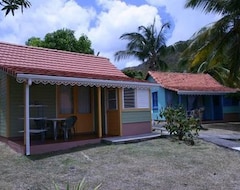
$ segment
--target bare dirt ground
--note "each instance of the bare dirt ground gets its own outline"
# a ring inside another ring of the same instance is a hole
[[[57,184],[63,189],[65,189],[68,182],[72,187],[85,178],[85,185],[86,189],[92,189],[101,183],[100,189],[107,190],[156,190],[160,189],[165,190],[209,190],[207,189],[216,190],[240,190],[240,152],[220,147],[210,143],[197,139],[195,146],[190,146],[170,138],[159,138],[157,139],[128,144],[110,145],[95,145],[77,148],[67,152],[63,152],[27,157],[16,153],[10,149],[4,144],[0,142],[0,176],[0,190],[27,190],[54,189],[53,183]]]

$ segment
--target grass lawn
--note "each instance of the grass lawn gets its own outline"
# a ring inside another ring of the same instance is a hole
[[[66,189],[66,185],[68,182],[73,186],[85,178],[86,189],[92,189],[101,183],[100,189],[107,190],[155,190],[160,189],[164,190],[173,189],[179,190],[183,189],[196,190],[194,189],[205,190],[236,190],[240,189],[240,152],[229,150],[197,139],[195,146],[189,146],[184,143],[180,143],[169,138],[159,138],[154,140],[144,141],[137,143],[114,145],[104,145],[88,146],[77,148],[67,152],[61,152],[36,156],[31,156],[27,157],[16,153],[10,149],[4,144],[0,142],[0,165],[1,169],[0,190],[27,190],[54,189],[53,183],[58,184],[62,189]]]

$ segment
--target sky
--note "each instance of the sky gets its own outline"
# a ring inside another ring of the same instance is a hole
[[[83,34],[87,35],[91,42],[96,55],[98,52],[100,56],[107,57],[118,69],[122,69],[126,67],[135,66],[141,63],[137,60],[132,58],[119,61],[114,60],[114,53],[121,50],[125,50],[128,41],[118,39],[123,33],[137,32],[138,26],[150,26],[155,18],[156,25],[159,29],[165,23],[170,23],[171,27],[165,36],[167,37],[166,45],[172,45],[179,41],[188,40],[192,35],[203,27],[218,20],[221,16],[212,14],[206,14],[199,9],[183,8],[187,0],[40,0],[30,0],[32,6],[28,9],[25,9],[22,14],[20,10],[16,11],[14,17],[10,14],[5,17],[4,12],[0,11],[0,41],[16,44],[24,45],[27,40],[32,37],[38,37],[43,39],[46,34],[61,29],[70,29],[75,31],[76,38],[78,38]]]

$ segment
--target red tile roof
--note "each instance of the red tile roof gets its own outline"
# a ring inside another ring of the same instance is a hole
[[[203,74],[185,73],[163,72],[149,71],[148,74],[149,75],[162,87],[170,90],[177,91],[196,91],[217,92],[235,92],[235,90],[224,86],[217,82],[213,77],[208,74]]]
[[[87,78],[95,79],[114,80],[126,80],[132,81],[132,79],[128,77],[119,70],[112,64],[110,63],[109,59],[97,56],[77,53],[69,52],[58,50],[26,46],[16,45],[5,43],[0,43],[0,50],[1,54],[0,61],[0,69],[1,69],[15,76],[18,74],[34,74],[56,76],[70,77]]]

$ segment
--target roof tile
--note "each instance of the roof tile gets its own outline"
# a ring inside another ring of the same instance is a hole
[[[1,54],[0,63],[0,68],[14,75],[19,74],[33,74],[59,76],[71,77],[88,78],[100,79],[113,80],[132,80],[110,63],[109,59],[98,56],[70,52],[43,48],[27,46],[16,45],[5,43],[0,42],[0,50]]]
[[[164,88],[175,91],[208,91],[235,92],[235,90],[224,86],[217,82],[213,77],[208,74],[204,74],[184,73],[167,72],[163,72],[149,71],[149,75],[153,77],[153,78],[158,84]]]

